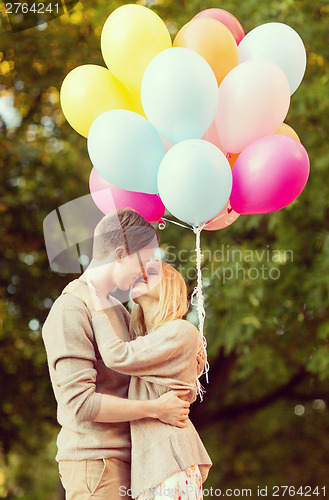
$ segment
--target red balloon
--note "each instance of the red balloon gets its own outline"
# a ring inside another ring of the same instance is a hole
[[[199,12],[193,19],[204,17],[215,19],[223,24],[230,30],[234,37],[238,46],[241,41],[245,35],[243,28],[239,22],[232,14],[225,10],[217,8],[212,8]]]
[[[229,200],[219,214],[215,217],[206,223],[203,229],[212,231],[222,229],[232,224],[238,218],[240,214],[234,211],[230,206],[230,200]]]

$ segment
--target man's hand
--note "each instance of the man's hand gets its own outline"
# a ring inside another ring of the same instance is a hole
[[[152,401],[155,405],[155,418],[157,418],[163,422],[172,425],[182,428],[186,427],[188,418],[189,410],[190,403],[180,398],[184,398],[189,392],[189,390],[183,390],[181,391],[170,391],[164,394],[157,399]]]

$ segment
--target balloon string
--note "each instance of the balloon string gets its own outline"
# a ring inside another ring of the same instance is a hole
[[[229,205],[228,210],[228,214],[224,214],[218,215],[218,216],[203,224],[202,227],[203,228],[219,219],[228,215],[229,214],[231,214],[229,218],[224,221],[228,224],[230,224],[234,219],[234,215],[230,213],[234,210]],[[164,229],[165,227],[165,222],[162,221],[165,221],[170,222],[177,225],[188,229],[193,230],[193,228],[182,224],[172,220],[167,219],[163,216],[162,218],[158,220],[159,228],[160,229]]]
[[[208,221],[205,225],[205,227],[209,224],[214,222],[219,219],[227,215],[228,214],[222,214],[220,215],[219,215],[215,218],[211,219],[211,221]]]
[[[204,299],[202,288],[202,280],[201,263],[203,255],[201,252],[200,237],[201,232],[205,225],[206,224],[201,224],[203,225],[193,227],[193,230],[196,235],[196,249],[195,247],[196,255],[197,283],[197,285],[194,289],[191,296],[191,304],[196,305],[199,323],[199,333],[201,337],[204,352],[206,360],[205,367],[206,380],[208,384],[209,382],[208,374],[209,370],[209,364],[207,360],[207,341],[204,335],[204,322],[205,318]],[[197,381],[197,391],[201,401],[203,400],[203,395],[205,391],[202,385],[198,379]]]
[[[160,230],[165,228],[165,221],[170,222],[182,227],[193,230],[196,235],[196,258],[197,280],[197,285],[194,289],[191,295],[191,304],[196,305],[199,323],[199,332],[201,339],[206,361],[204,369],[206,377],[206,382],[209,383],[209,379],[208,375],[209,369],[209,364],[207,360],[207,341],[204,335],[204,329],[203,329],[205,317],[204,298],[202,288],[202,281],[201,262],[203,256],[201,252],[200,237],[201,232],[207,223],[204,223],[198,226],[190,227],[169,219],[163,217],[158,221]],[[203,401],[203,394],[206,392],[198,378],[196,382],[197,389],[197,393],[199,396],[201,401]],[[198,376],[200,377],[204,372],[203,372]]]
[[[234,221],[234,216],[232,206],[231,208],[230,204],[227,210],[228,213],[221,214],[204,224],[204,227],[206,227],[214,222],[219,219],[223,217],[227,217],[228,214],[229,216],[225,221],[226,224],[229,225]]]
[[[163,217],[158,221],[160,226],[161,223],[163,226],[163,227],[159,229],[164,229],[165,225],[162,221],[165,221],[170,222],[177,225],[188,229],[193,230],[192,227],[187,226],[172,220],[167,219],[164,217]]]

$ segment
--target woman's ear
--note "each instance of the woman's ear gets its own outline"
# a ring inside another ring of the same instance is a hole
[[[115,260],[119,263],[121,263],[124,256],[124,247],[122,246],[118,246],[120,247],[117,247],[114,253]]]

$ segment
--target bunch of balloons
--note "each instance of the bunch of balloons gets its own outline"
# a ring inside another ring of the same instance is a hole
[[[97,206],[105,213],[120,207],[132,207],[151,222],[161,220],[166,208],[172,215],[194,227],[216,230],[231,224],[242,214],[261,214],[279,210],[291,203],[303,190],[309,176],[309,158],[295,131],[284,122],[289,109],[290,99],[302,80],[306,66],[306,52],[301,38],[292,28],[282,23],[272,22],[257,27],[246,35],[239,21],[227,11],[215,8],[202,11],[179,30],[173,42],[164,22],[151,9],[135,4],[126,4],[113,11],[104,24],[101,36],[101,50],[107,68],[89,64],[77,67],[66,76],[61,89],[61,105],[66,118],[75,130],[87,138],[89,156],[94,167],[90,176],[90,191]]]

